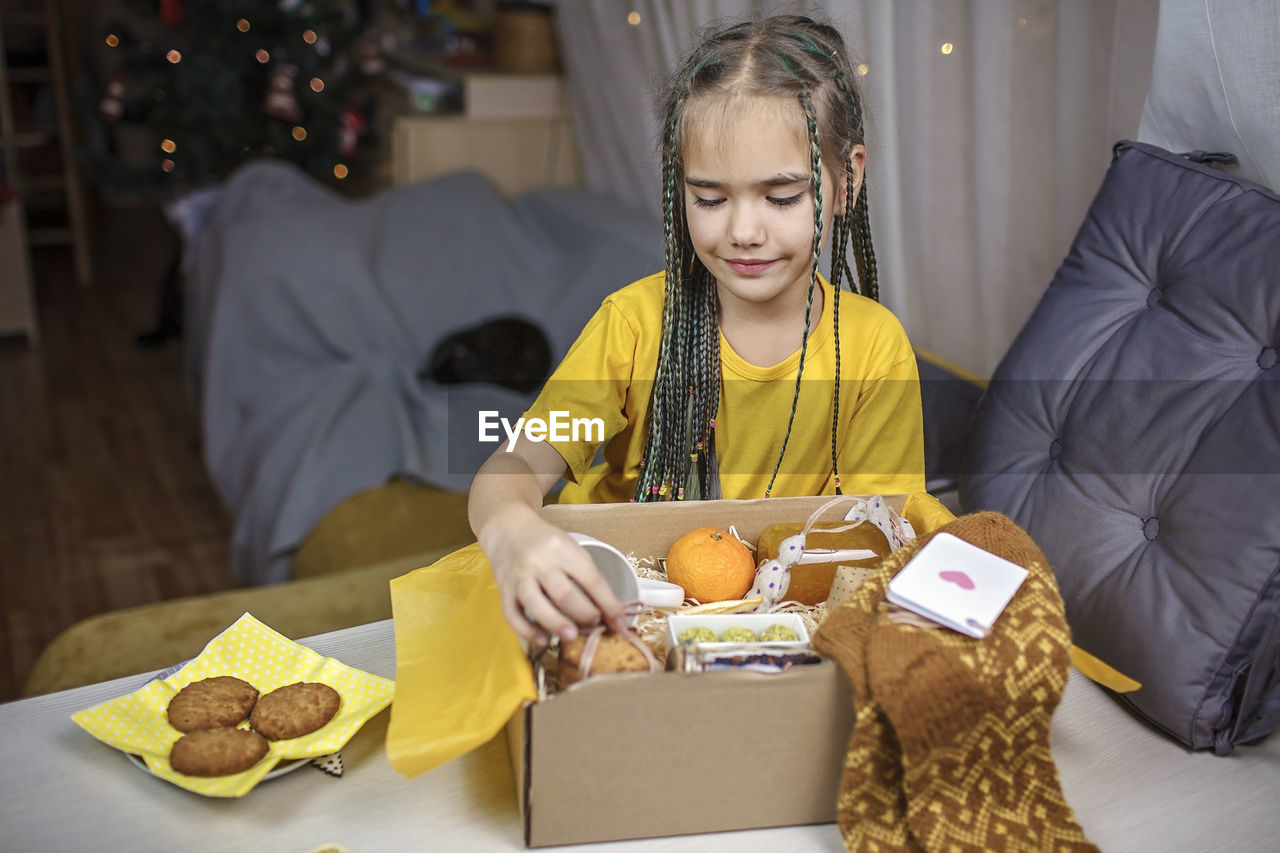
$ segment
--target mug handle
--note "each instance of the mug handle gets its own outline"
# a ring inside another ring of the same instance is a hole
[[[643,604],[650,607],[672,609],[680,607],[683,603],[685,597],[683,587],[667,582],[638,577],[637,581],[640,599]]]

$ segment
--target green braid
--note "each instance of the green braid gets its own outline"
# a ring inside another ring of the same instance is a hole
[[[851,165],[846,161],[844,165],[846,211],[833,217],[831,276],[833,291],[833,323],[835,358],[835,368],[833,388],[833,407],[831,441],[831,455],[835,494],[843,494],[839,477],[838,448],[839,415],[841,384],[841,360],[839,306],[842,276],[849,272],[846,250],[848,244],[850,228],[850,209],[848,199],[853,195],[853,175]],[[854,284],[852,275],[849,275],[850,285]]]
[[[667,440],[665,423],[663,417],[655,417],[653,409],[668,397],[671,384],[679,384],[680,376],[672,377],[672,371],[678,372],[681,361],[678,354],[679,342],[665,333],[661,340],[653,387],[649,428],[635,500],[647,500],[665,481],[669,469],[665,449],[671,442]],[[673,328],[678,307],[682,260],[682,241],[676,234],[676,200],[678,173],[676,161],[679,110],[677,106],[668,125],[665,136],[662,168],[663,188],[662,206],[667,276],[662,322],[664,329]]]
[[[821,157],[820,138],[816,112],[809,92],[806,88],[799,95],[805,114],[810,146],[811,172],[810,180],[814,195],[814,230],[812,254],[806,308],[804,334],[802,341],[794,395],[780,452],[765,493],[766,498],[770,495],[787,448],[798,405],[812,316],[812,304],[822,246],[822,224]]]
[[[714,419],[717,413],[721,389],[720,355],[718,318],[719,308],[718,293],[714,279],[707,270],[703,267],[704,316],[710,319],[703,328],[703,357],[699,362],[704,375],[699,377],[699,387],[707,387],[707,394],[699,399],[703,404],[697,412],[697,422],[702,428],[702,449],[699,455],[699,468],[702,487],[700,497],[721,496],[714,428]]]
[[[855,253],[855,263],[858,271],[856,292],[877,301],[879,295],[877,265],[872,245],[865,174],[858,198],[848,200],[852,229],[845,228],[845,239],[849,238],[851,232]],[[850,83],[849,70],[842,67],[835,78],[854,121],[855,138],[862,139],[864,135],[863,118],[859,100],[856,96]],[[847,273],[848,267],[842,250],[840,267]],[[833,253],[833,275],[838,271]],[[851,175],[848,184],[851,193]],[[853,276],[849,281],[853,285]]]
[[[814,188],[814,239],[805,324],[795,391],[783,441],[768,489],[772,490],[783,461],[796,416],[812,320],[812,303],[822,242],[821,140],[829,139],[831,163],[844,162],[846,212],[832,218],[832,271],[836,362],[832,430],[832,466],[839,492],[838,449],[840,371],[839,304],[843,280],[869,298],[878,298],[877,265],[872,247],[865,187],[852,199],[853,172],[846,159],[853,146],[863,143],[863,112],[843,40],[836,29],[803,16],[786,15],[730,26],[706,38],[667,81],[664,91],[661,144],[663,224],[666,243],[666,286],[662,316],[662,337],[650,401],[645,447],[635,500],[720,497],[714,423],[722,386],[719,343],[717,282],[694,252],[685,223],[682,148],[686,105],[696,97],[733,95],[797,97],[804,109],[811,150],[811,183]],[[849,248],[857,275],[850,269]]]
[[[868,193],[865,178],[856,204],[853,209],[853,232],[852,239],[858,275],[858,280],[861,293],[871,299],[879,301],[878,274],[878,267],[872,243],[869,210]]]

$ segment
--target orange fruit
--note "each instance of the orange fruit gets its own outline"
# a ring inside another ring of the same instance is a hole
[[[702,603],[741,599],[753,584],[756,570],[754,558],[749,548],[725,531],[710,527],[702,527],[693,530],[679,538],[668,551],[666,565],[668,581],[683,587],[686,598],[692,598]]]

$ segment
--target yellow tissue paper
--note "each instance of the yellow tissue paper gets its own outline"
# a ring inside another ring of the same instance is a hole
[[[151,680],[132,693],[72,714],[73,721],[100,741],[141,758],[152,773],[189,791],[212,797],[238,797],[250,792],[281,760],[314,758],[338,752],[366,722],[392,702],[396,683],[323,656],[283,636],[247,613],[208,643],[202,652],[167,678]],[[319,730],[294,739],[270,741],[268,754],[250,769],[238,774],[205,778],[179,774],[169,766],[168,753],[182,734],[168,723],[167,710],[169,702],[186,684],[220,675],[234,676],[254,685],[262,695],[294,682],[322,682],[332,687],[340,694],[341,703],[335,717]]]
[[[487,742],[504,727],[514,712],[537,695],[532,672],[520,641],[502,616],[500,596],[487,559],[475,543],[428,566],[391,581],[399,692],[392,710],[386,742],[388,758],[398,772],[410,778],[445,763]]]

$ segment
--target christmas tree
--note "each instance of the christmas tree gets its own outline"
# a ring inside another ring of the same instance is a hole
[[[358,85],[378,68],[375,44],[361,38],[367,23],[368,0],[122,0],[135,17],[134,24],[112,23],[104,37],[117,61],[105,87],[87,103],[89,123],[107,131],[96,136],[108,142],[85,154],[85,169],[104,192],[166,196],[220,180],[247,160],[269,156],[290,161],[319,179],[346,178],[367,136],[369,105],[356,103]],[[147,142],[126,151],[118,139],[141,130]]]

